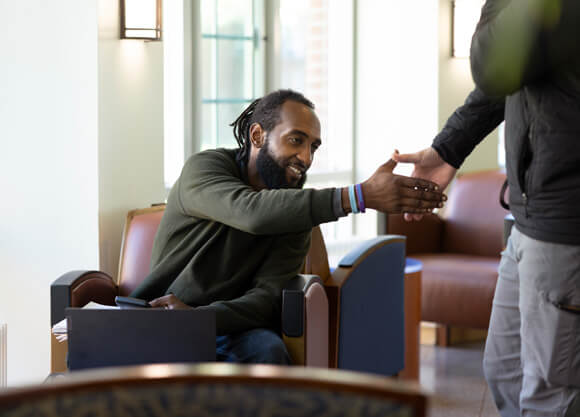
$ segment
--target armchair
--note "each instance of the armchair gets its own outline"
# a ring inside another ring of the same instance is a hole
[[[401,236],[383,236],[366,242],[342,259],[337,269],[331,274],[323,238],[319,227],[314,227],[311,244],[302,273],[289,282],[282,295],[282,336],[294,363],[298,365],[325,367],[334,367],[392,375],[396,374],[404,367],[403,271],[405,238]],[[113,305],[115,295],[128,295],[148,273],[153,239],[165,207],[161,205],[129,212],[126,221],[117,282],[105,273],[97,271],[72,271],[55,280],[51,287],[51,325],[63,319],[65,307],[80,307],[91,301]],[[65,371],[66,346],[52,337],[51,372]]]
[[[397,375],[404,367],[405,352],[404,331],[404,292],[405,236],[381,236],[365,241],[341,259],[336,269],[330,271],[326,249],[320,228],[313,228],[311,248],[306,258],[303,272],[320,276],[324,283],[329,304],[329,367],[389,375]]]
[[[407,236],[407,254],[423,262],[422,281],[422,308],[421,319],[444,325],[438,333],[438,343],[444,345],[448,344],[449,326],[483,329],[488,327],[492,302],[498,275],[504,219],[508,212],[500,206],[498,197],[506,176],[501,171],[486,171],[463,175],[457,178],[452,188],[442,216],[434,214],[426,215],[421,222],[405,222],[401,215],[388,215],[386,221],[386,233],[395,233]]]
[[[121,255],[117,280],[102,271],[73,271],[66,273],[53,282],[51,286],[51,327],[65,317],[65,308],[70,307],[81,307],[91,301],[107,305],[114,305],[114,298],[118,295],[124,296],[130,294],[148,274],[154,237],[165,209],[165,205],[158,205],[151,208],[132,210],[127,215],[121,248]],[[327,338],[328,320],[328,303],[320,278],[312,275],[303,275],[297,277],[290,282],[283,296],[282,329],[287,332],[286,339],[296,364],[328,367],[328,342]],[[51,334],[51,373],[66,371],[65,359],[67,350],[66,342],[61,343]],[[305,337],[305,331],[311,331],[311,336]]]

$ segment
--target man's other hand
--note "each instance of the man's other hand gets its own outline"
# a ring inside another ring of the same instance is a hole
[[[453,167],[445,162],[439,155],[435,149],[429,147],[418,152],[407,154],[400,154],[396,149],[391,158],[398,162],[414,164],[414,169],[412,173],[412,177],[427,179],[437,184],[442,191],[447,187],[455,175],[457,170]],[[404,217],[406,221],[421,220],[423,216],[422,214],[410,211],[405,211]]]
[[[380,166],[370,178],[361,184],[366,206],[385,213],[413,213],[422,214],[432,211],[432,209],[442,207],[446,197],[441,191],[439,185],[431,181],[418,178],[412,178],[393,174],[393,170],[398,162],[392,159]]]
[[[169,294],[155,299],[150,302],[150,305],[153,307],[163,308],[173,310],[177,310],[190,309],[194,308],[184,303],[173,294]]]

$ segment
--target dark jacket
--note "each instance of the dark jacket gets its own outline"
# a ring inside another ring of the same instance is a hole
[[[580,242],[580,0],[547,1],[530,1],[488,0],[483,8],[481,18],[472,41],[471,56],[472,73],[477,87],[468,97],[464,105],[455,111],[432,145],[445,161],[458,168],[475,146],[503,120],[505,114],[506,160],[509,188],[509,204],[519,230],[530,237],[544,241],[576,245]],[[560,4],[561,9],[553,8],[553,4]]]

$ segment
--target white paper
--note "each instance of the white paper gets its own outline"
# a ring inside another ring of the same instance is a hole
[[[62,342],[66,341],[68,337],[67,324],[67,320],[66,318],[56,323],[52,328],[52,332],[55,336],[58,341]],[[97,309],[116,310],[121,308],[118,306],[113,306],[100,304],[95,302],[91,301],[82,308],[87,309]]]

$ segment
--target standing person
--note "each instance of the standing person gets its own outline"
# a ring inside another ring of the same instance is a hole
[[[316,151],[321,144],[321,128],[312,103],[300,94],[290,90],[278,90],[253,102],[232,125],[239,149],[214,149],[198,153],[189,158],[168,197],[167,205],[154,241],[150,273],[131,296],[146,299],[152,306],[173,309],[207,309],[215,312],[217,329],[217,358],[221,361],[289,364],[289,356],[279,334],[282,290],[287,282],[299,273],[309,247],[311,231],[314,226],[337,219],[364,206],[387,212],[413,211],[420,213],[441,206],[444,197],[433,182],[393,175],[394,161],[387,162],[359,187],[330,188],[318,190],[302,188]]]
[[[484,357],[484,373],[501,416],[580,416],[580,360],[580,0],[487,0],[472,41],[471,54],[472,74],[477,87],[449,119],[431,147],[414,154],[394,155],[395,161],[415,163],[414,175],[430,179],[446,187],[464,160],[477,144],[505,118],[506,158],[510,208],[515,218],[515,224],[506,249],[502,255]],[[406,220],[422,217],[408,213]]]

